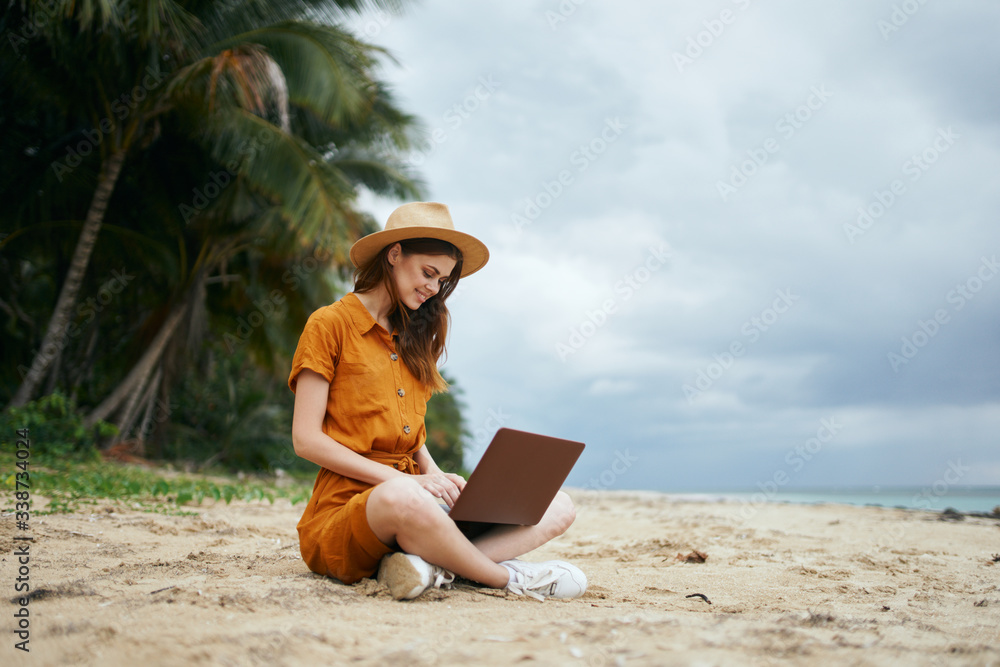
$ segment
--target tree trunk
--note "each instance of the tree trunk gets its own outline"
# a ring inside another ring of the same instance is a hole
[[[97,186],[72,258],[69,270],[65,279],[54,310],[41,344],[26,375],[10,403],[9,407],[19,407],[30,401],[65,344],[72,310],[76,304],[77,298],[91,255],[102,225],[107,206],[119,176],[125,157],[125,150],[118,150],[102,162]]]
[[[112,444],[128,439],[129,433],[133,426],[139,410],[143,405],[142,401],[147,398],[152,380],[160,371],[158,367],[156,372],[152,373],[152,377],[148,374],[140,379],[133,388],[126,400],[124,406],[121,410],[116,425],[119,431]]]
[[[61,372],[61,364],[63,357],[62,351],[60,348],[56,353],[54,358],[50,364],[50,367],[48,373],[48,379],[43,390],[43,395],[48,395],[52,393],[56,390],[60,372]]]
[[[158,366],[152,376],[143,388],[137,387],[123,410],[118,423],[119,434],[114,440],[114,445],[129,438],[139,416],[142,411],[143,417],[139,430],[132,439],[139,442],[139,450],[134,452],[140,456],[144,455],[142,444],[144,437],[143,429],[146,425],[146,419],[150,417],[162,374],[162,367]]]
[[[141,387],[146,381],[159,360],[167,344],[189,308],[188,300],[184,300],[174,308],[143,355],[126,377],[85,419],[85,426],[92,427],[98,420],[104,420],[118,409],[126,398],[134,392],[141,391]]]
[[[148,396],[145,402],[145,410],[138,431],[137,438],[141,447],[140,456],[145,456],[145,441],[149,434],[152,425],[154,412],[157,400],[157,396],[160,392],[162,375],[163,377],[162,367],[159,367],[147,391]]]

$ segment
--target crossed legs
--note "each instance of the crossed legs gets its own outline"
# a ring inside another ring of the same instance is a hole
[[[508,571],[499,562],[517,557],[542,545],[565,532],[575,519],[575,512],[570,498],[564,492],[559,492],[539,523],[534,526],[505,526],[494,528],[470,542],[438,504],[438,500],[413,480],[402,478],[382,483],[373,489],[367,501],[366,514],[370,526],[377,537],[386,545],[394,546],[463,577],[494,588],[506,587],[509,577]]]

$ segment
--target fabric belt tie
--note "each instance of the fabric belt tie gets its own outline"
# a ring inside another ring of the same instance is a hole
[[[415,475],[420,474],[420,470],[419,466],[414,459],[411,454],[402,454],[378,451],[372,451],[364,455],[367,458],[388,465],[396,469],[406,473]]]

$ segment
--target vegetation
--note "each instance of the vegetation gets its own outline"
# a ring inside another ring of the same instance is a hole
[[[16,460],[25,460],[32,496],[49,500],[44,510],[33,509],[34,514],[74,511],[108,503],[151,511],[177,513],[208,500],[230,502],[234,499],[253,501],[287,499],[293,504],[308,500],[316,467],[293,454],[288,439],[290,428],[290,405],[282,409],[260,390],[252,378],[239,375],[235,356],[221,359],[214,382],[187,394],[193,388],[181,389],[182,401],[190,401],[187,414],[199,416],[204,421],[172,426],[177,439],[170,442],[165,457],[187,468],[202,470],[208,474],[179,474],[173,465],[155,470],[139,465],[104,460],[93,445],[117,430],[105,421],[87,427],[83,415],[69,399],[57,393],[0,414],[0,431],[13,440],[15,433],[28,429],[30,457],[16,459],[13,450],[0,453],[0,491],[15,491]],[[453,426],[460,423],[456,398],[450,393],[435,395],[428,407],[428,423],[447,424],[429,431],[427,445],[441,466],[448,471],[461,471],[461,435]],[[213,433],[224,433],[228,441],[216,450],[198,451]],[[246,468],[267,471],[268,475],[234,476],[223,472],[226,468]],[[6,498],[5,512],[13,509],[12,494]]]
[[[463,406],[459,398],[462,390],[452,384],[450,392],[435,394],[429,402],[425,419],[427,434],[426,444],[436,463],[446,472],[454,472],[468,475],[463,463],[464,441],[472,435],[467,431],[461,412]],[[442,374],[450,384],[454,381],[445,374]]]
[[[15,492],[17,473],[23,470],[33,498],[44,497],[49,501],[44,509],[32,508],[34,515],[73,510],[109,503],[154,511],[183,512],[186,505],[199,505],[205,498],[229,502],[234,499],[274,501],[276,497],[288,498],[293,504],[308,499],[311,488],[311,475],[290,475],[277,485],[273,479],[175,474],[169,467],[156,471],[140,466],[104,461],[93,444],[99,438],[116,430],[113,425],[101,422],[90,428],[83,426],[83,416],[70,401],[60,394],[54,394],[19,408],[11,408],[0,416],[0,429],[12,440],[19,431],[28,435],[28,457],[15,457],[14,451],[6,450],[0,456],[0,490]],[[13,509],[13,493],[6,497],[5,512]]]
[[[68,465],[65,461],[51,466],[35,466],[31,473],[32,498],[45,497],[48,501],[44,509],[32,508],[33,515],[78,511],[99,505],[168,513],[190,512],[207,499],[229,503],[233,500],[274,502],[276,498],[286,498],[293,504],[309,500],[313,481],[295,478],[279,485],[272,479],[245,477],[172,474],[169,470],[153,470],[134,465],[92,461],[76,461]],[[3,483],[0,488],[9,491],[14,489],[14,472],[0,477]],[[3,511],[13,511],[13,493],[6,496]],[[12,457],[5,455],[0,460],[6,470],[13,470]]]
[[[0,415],[0,424],[5,442],[14,438],[16,432],[26,429],[30,435],[33,445],[31,453],[36,459],[52,463],[69,460],[81,462],[96,461],[100,458],[94,445],[102,438],[117,434],[117,428],[102,421],[89,427],[85,426],[83,417],[71,400],[59,393],[54,393],[22,407],[9,409]]]
[[[422,186],[403,158],[421,142],[417,121],[400,109],[377,73],[386,54],[340,27],[341,18],[370,6],[396,10],[392,0],[41,0],[9,3],[0,22],[0,148],[0,309],[4,340],[0,356],[0,398],[14,427],[23,428],[30,417],[34,436],[72,456],[124,442],[139,456],[182,460],[203,469],[309,470],[289,449],[291,394],[284,385],[292,354],[309,312],[336,299],[350,287],[348,250],[352,242],[378,226],[357,204],[362,191],[397,198],[421,198]],[[436,396],[428,412],[429,445],[445,466],[461,467],[462,418],[454,396]],[[37,435],[52,424],[72,435],[54,439]]]

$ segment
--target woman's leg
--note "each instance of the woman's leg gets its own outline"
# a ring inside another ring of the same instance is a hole
[[[502,526],[495,528],[472,540],[472,544],[488,558],[497,563],[518,557],[542,545],[564,533],[575,520],[575,509],[569,496],[560,490],[537,525],[531,526]]]
[[[419,556],[428,562],[461,576],[494,588],[505,588],[509,579],[509,571],[481,551],[463,535],[456,525],[438,505],[438,500],[413,480],[403,478],[381,483],[373,489],[367,501],[366,514],[369,525],[379,540],[388,545],[397,545],[405,552]]]

